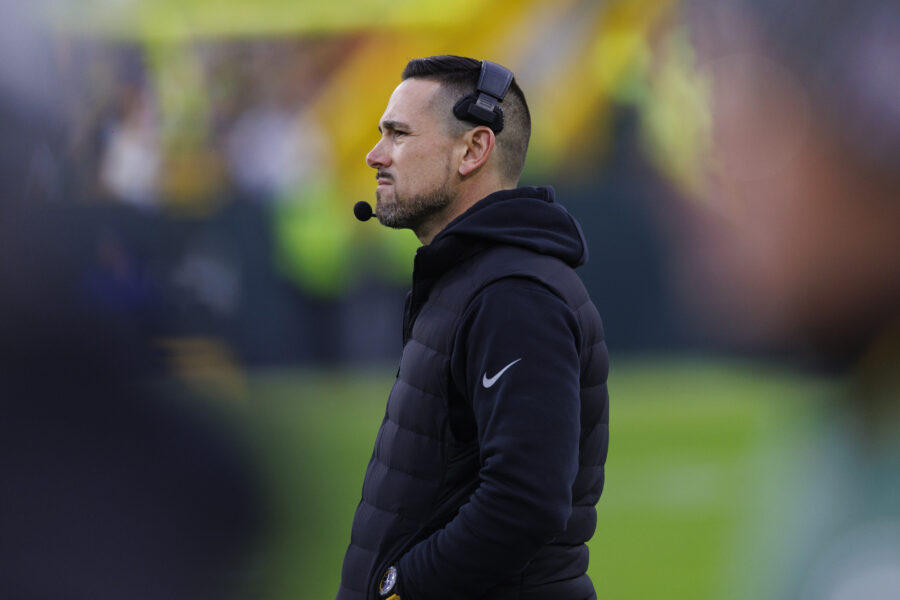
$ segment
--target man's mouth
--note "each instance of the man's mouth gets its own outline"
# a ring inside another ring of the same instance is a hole
[[[383,185],[392,184],[392,180],[393,180],[392,176],[387,173],[381,172],[376,173],[376,180],[378,185]]]

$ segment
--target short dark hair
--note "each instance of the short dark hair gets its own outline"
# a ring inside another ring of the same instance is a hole
[[[452,130],[461,132],[474,126],[470,123],[459,120],[453,115],[453,106],[462,98],[476,91],[481,68],[481,61],[471,58],[452,55],[438,55],[410,60],[403,71],[401,77],[404,81],[411,78],[426,79],[440,82],[446,92],[441,101],[447,105],[441,108],[445,113]],[[524,167],[531,130],[530,114],[524,94],[514,78],[508,92],[501,104],[504,114],[504,129],[496,136],[500,174],[505,178],[517,183]]]

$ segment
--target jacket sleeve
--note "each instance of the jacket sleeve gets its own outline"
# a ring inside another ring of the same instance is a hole
[[[454,380],[471,403],[477,428],[480,457],[480,483],[469,500],[445,527],[413,547],[398,563],[405,599],[477,598],[497,583],[516,578],[541,547],[564,531],[572,509],[572,488],[578,469],[580,422],[579,348],[580,336],[577,320],[567,305],[539,283],[522,279],[503,279],[489,286],[472,303],[463,318],[451,361]]]

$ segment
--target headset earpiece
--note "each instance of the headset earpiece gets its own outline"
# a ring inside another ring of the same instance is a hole
[[[503,100],[513,80],[513,72],[498,64],[483,59],[476,92],[465,97],[456,103],[453,109],[454,114],[458,119],[490,127],[496,133],[500,133],[504,126],[503,110],[499,105]]]

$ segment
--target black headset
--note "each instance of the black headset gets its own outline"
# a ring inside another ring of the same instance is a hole
[[[481,60],[481,69],[476,91],[458,101],[453,108],[454,115],[461,120],[487,126],[497,134],[503,130],[504,124],[503,110],[499,105],[503,100],[510,86],[514,76],[510,70],[498,64],[485,60]]]

